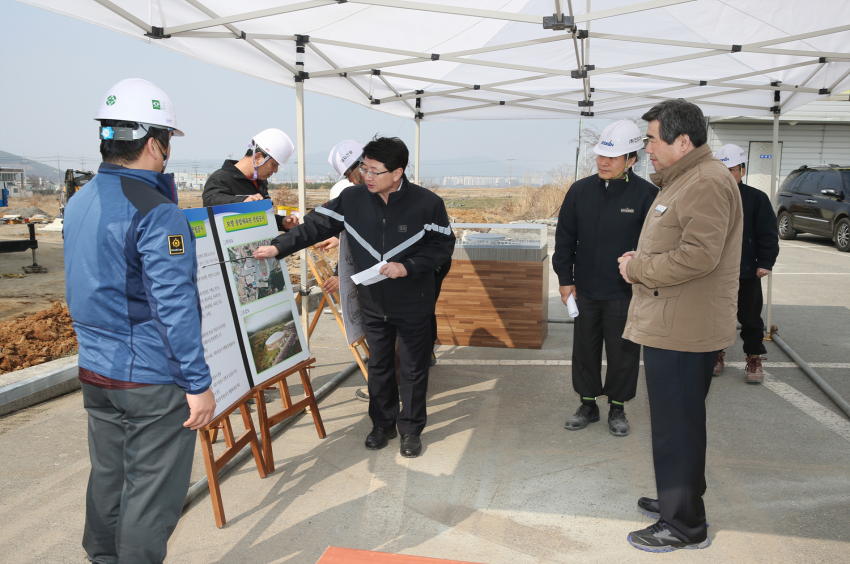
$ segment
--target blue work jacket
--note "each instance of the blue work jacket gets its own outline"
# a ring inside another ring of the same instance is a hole
[[[177,195],[172,176],[145,170],[131,169],[104,163],[96,176],[73,196],[65,209],[64,230],[64,253],[66,277],[66,298],[79,344],[79,366],[114,380],[148,384],[176,384],[190,394],[203,393],[211,384],[210,372],[205,360],[201,328],[201,311],[196,281],[197,265],[194,236],[185,216],[176,204]]]

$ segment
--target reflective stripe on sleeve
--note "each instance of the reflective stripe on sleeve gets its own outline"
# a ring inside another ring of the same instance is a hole
[[[328,216],[339,221],[344,222],[344,216],[337,213],[323,206],[319,206],[313,210],[319,213]]]
[[[434,231],[438,232],[444,235],[450,235],[452,231],[450,227],[443,227],[433,223],[431,224],[426,224],[423,230]]]

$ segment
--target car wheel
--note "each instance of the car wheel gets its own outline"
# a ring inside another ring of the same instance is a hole
[[[844,218],[838,222],[835,231],[835,235],[834,239],[838,250],[844,252],[850,251],[850,219]]]
[[[792,240],[796,238],[797,233],[791,225],[790,213],[784,211],[780,213],[778,220],[778,224],[779,238],[783,240]]]

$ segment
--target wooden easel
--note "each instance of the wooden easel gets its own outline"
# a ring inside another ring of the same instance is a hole
[[[307,371],[315,362],[315,358],[310,358],[300,363],[259,385],[252,390],[255,395],[262,443],[263,457],[266,471],[271,474],[275,469],[271,440],[271,427],[284,420],[308,408],[313,418],[319,438],[325,438],[326,434]],[[284,409],[273,414],[269,415],[266,408],[264,390],[276,385],[279,389]],[[305,394],[305,398],[293,405],[287,384],[286,378],[297,373],[300,375]]]
[[[261,479],[266,477],[267,471],[252,418],[246,402],[257,391],[253,389],[237,402],[212,420],[204,427],[199,429],[199,433],[208,479],[211,498],[217,527],[222,528],[226,522],[221,495],[218,473],[228,462],[248,444],[250,444]],[[229,417],[237,408],[241,412],[245,430],[237,440],[234,435]],[[222,429],[225,437],[226,447],[223,453],[216,457],[213,451],[212,444],[219,428]]]
[[[324,290],[324,285],[328,278],[333,277],[334,273],[322,251],[314,246],[309,248],[307,254],[309,267],[313,275],[323,292],[323,297],[317,309],[316,314],[308,329],[311,334],[326,303],[327,303],[345,338],[346,334],[344,323],[337,305],[342,303],[338,291],[329,293]],[[364,335],[348,346],[367,381],[368,381],[368,369],[363,360],[363,356],[369,359],[369,352]]]

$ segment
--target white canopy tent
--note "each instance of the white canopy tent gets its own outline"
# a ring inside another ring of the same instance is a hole
[[[529,119],[638,116],[660,100],[683,97],[699,105],[706,115],[774,116],[774,155],[778,144],[778,116],[808,101],[850,88],[850,2],[831,0],[786,1],[752,0],[434,0],[427,3],[401,0],[42,0],[18,0],[106,28],[203,61],[296,89],[299,200],[303,216],[305,197],[304,90],[322,93],[416,121],[415,178],[419,180],[419,134],[421,121],[496,119]],[[778,159],[774,159],[772,196],[778,179]],[[768,288],[768,323],[770,327],[771,284]],[[306,261],[302,254],[302,280],[306,280]]]

